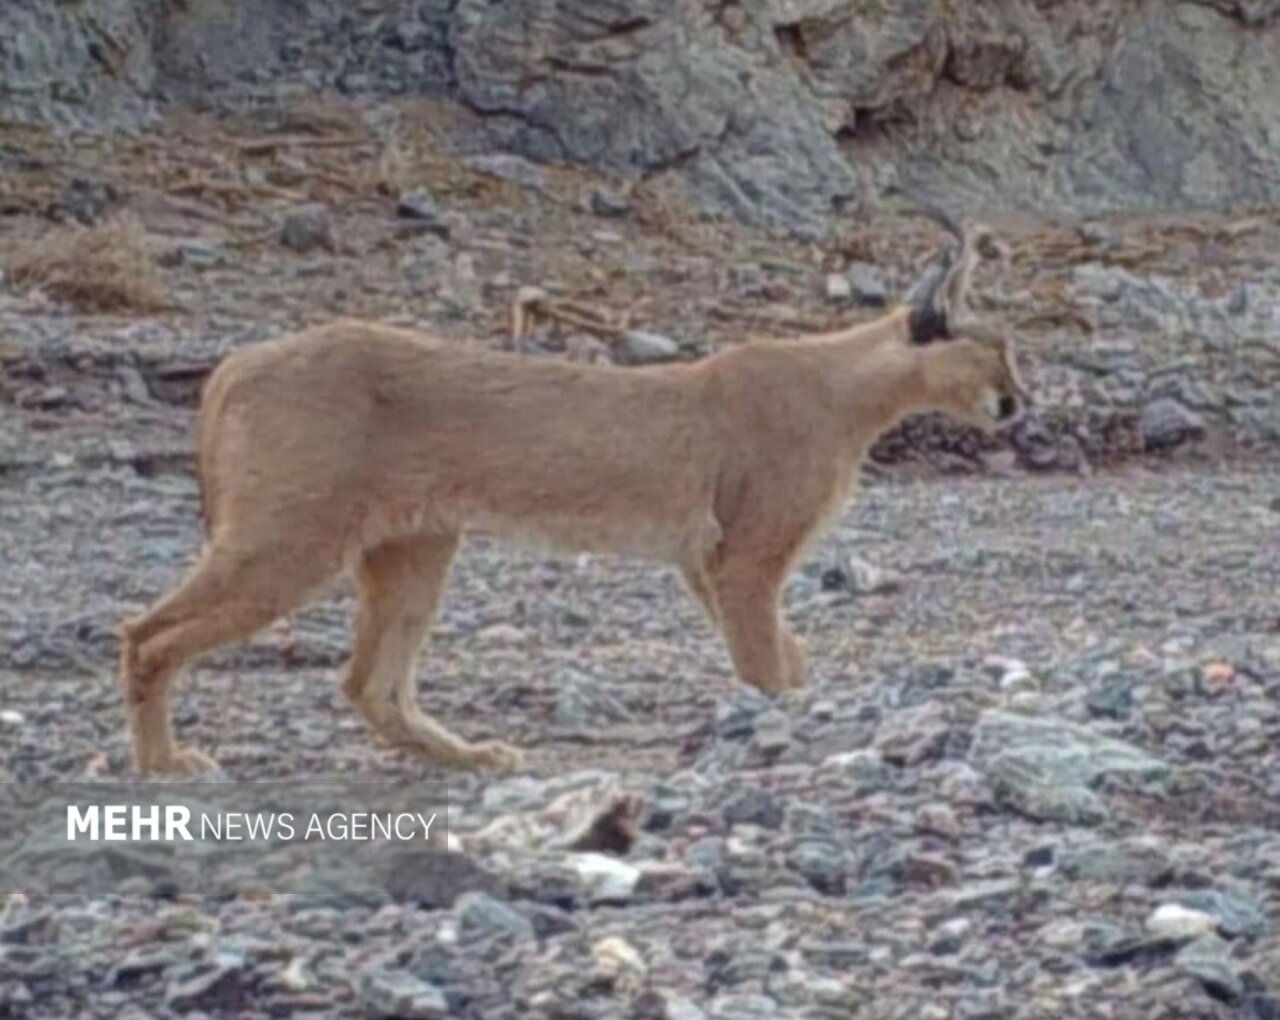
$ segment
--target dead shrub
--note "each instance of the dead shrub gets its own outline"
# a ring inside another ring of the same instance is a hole
[[[77,226],[58,228],[12,257],[6,268],[14,287],[38,287],[53,298],[90,312],[155,311],[172,309],[174,304],[154,262],[147,251],[145,228],[135,216],[123,215],[88,228]]]

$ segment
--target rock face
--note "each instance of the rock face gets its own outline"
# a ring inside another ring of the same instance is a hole
[[[928,0],[883,4],[858,0],[748,0],[736,5],[680,0],[372,0],[355,13],[337,0],[189,0],[108,0],[94,5],[12,0],[0,14],[0,115],[21,119],[118,122],[133,121],[168,100],[234,94],[264,98],[289,87],[368,95],[421,94],[453,98],[479,115],[457,140],[461,148],[501,148],[535,160],[575,162],[635,178],[667,174],[709,209],[806,234],[818,233],[849,203],[872,199],[888,184],[904,184],[964,205],[988,203],[1056,214],[1128,208],[1228,207],[1277,200],[1280,189],[1280,64],[1271,58],[1280,42],[1280,4],[1272,0],[1152,0],[1124,5],[1016,0],[960,5]]]

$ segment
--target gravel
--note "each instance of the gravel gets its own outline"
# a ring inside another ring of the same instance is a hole
[[[1280,1016],[1280,580],[1275,449],[1265,444],[1197,459],[1192,442],[1145,457],[1141,408],[1170,399],[1222,433],[1223,411],[1194,405],[1217,377],[1202,365],[1162,372],[1175,357],[1132,324],[1033,361],[1043,415],[1000,473],[972,474],[985,448],[914,423],[901,440],[945,471],[877,467],[787,584],[785,614],[810,651],[811,688],[769,699],[736,683],[726,652],[671,571],[613,557],[552,557],[473,536],[462,552],[418,675],[424,709],[472,739],[506,738],[528,750],[527,772],[510,778],[444,774],[373,740],[334,682],[349,650],[351,595],[343,583],[246,644],[209,655],[177,684],[177,729],[239,782],[314,777],[448,783],[451,853],[433,868],[355,875],[380,895],[355,898],[336,884],[309,896],[203,897],[179,890],[162,900],[118,892],[70,900],[0,899],[0,1017],[159,1020],[180,1016],[266,1016],[790,1020],[1008,1018],[1263,1018]],[[637,280],[671,300],[631,320],[670,335],[741,339],[743,318],[794,301],[822,307],[821,271],[742,243],[705,254],[593,238],[568,203],[544,214],[523,205],[457,206],[442,170],[435,201],[456,231],[400,236],[391,198],[343,207],[341,252],[315,247],[304,260],[270,242],[295,207],[262,210],[260,249],[211,233],[205,242],[236,257],[164,266],[188,311],[175,318],[84,318],[35,294],[0,295],[0,779],[28,783],[129,776],[115,672],[117,626],[179,579],[202,540],[192,461],[192,410],[204,371],[225,351],[329,314],[373,314],[496,346],[535,242],[547,277],[606,281],[620,309]],[[1129,302],[1164,302],[1217,339],[1217,297],[1194,304],[1187,288],[1139,288],[1127,277],[1083,274],[1107,315],[1131,316]],[[1218,364],[1257,411],[1271,377],[1233,377],[1245,356]],[[708,307],[722,280],[743,317],[725,325]],[[1133,441],[1134,452],[1118,469],[1094,454]],[[519,179],[522,165],[483,165]]]

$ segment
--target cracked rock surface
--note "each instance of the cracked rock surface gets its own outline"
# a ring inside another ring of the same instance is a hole
[[[958,207],[982,205],[1058,214],[1127,209],[1239,208],[1275,200],[1280,192],[1280,67],[1272,57],[1280,40],[1280,10],[1272,0],[1150,0],[1126,5],[1016,0],[957,5],[934,0],[879,5],[857,0],[756,0],[734,5],[711,0],[513,0],[367,0],[356,7],[333,0],[190,0],[121,0],[93,5],[14,0],[0,12],[0,108],[18,118],[77,123],[131,123],[173,100],[225,97],[252,104],[326,89],[364,98],[419,96],[453,99],[467,112],[453,133],[460,150],[497,146],[536,160],[573,163],[634,178],[663,178],[710,209],[805,236],[822,235],[841,214],[897,185],[930,192]]]

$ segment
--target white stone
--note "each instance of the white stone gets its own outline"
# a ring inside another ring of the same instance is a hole
[[[825,285],[826,299],[837,302],[846,302],[852,300],[853,290],[851,283],[843,274],[832,273],[827,275]]]
[[[641,871],[628,863],[606,855],[594,853],[573,854],[570,859],[571,866],[587,888],[590,899],[597,902],[626,900],[632,895],[641,876]]]
[[[1157,937],[1173,939],[1198,937],[1215,931],[1217,927],[1217,920],[1211,915],[1176,904],[1167,903],[1160,906],[1147,917],[1145,925],[1148,932]]]
[[[635,948],[620,937],[613,936],[604,939],[594,945],[592,951],[593,958],[600,969],[611,975],[629,975],[643,978],[648,972],[648,966]]]

